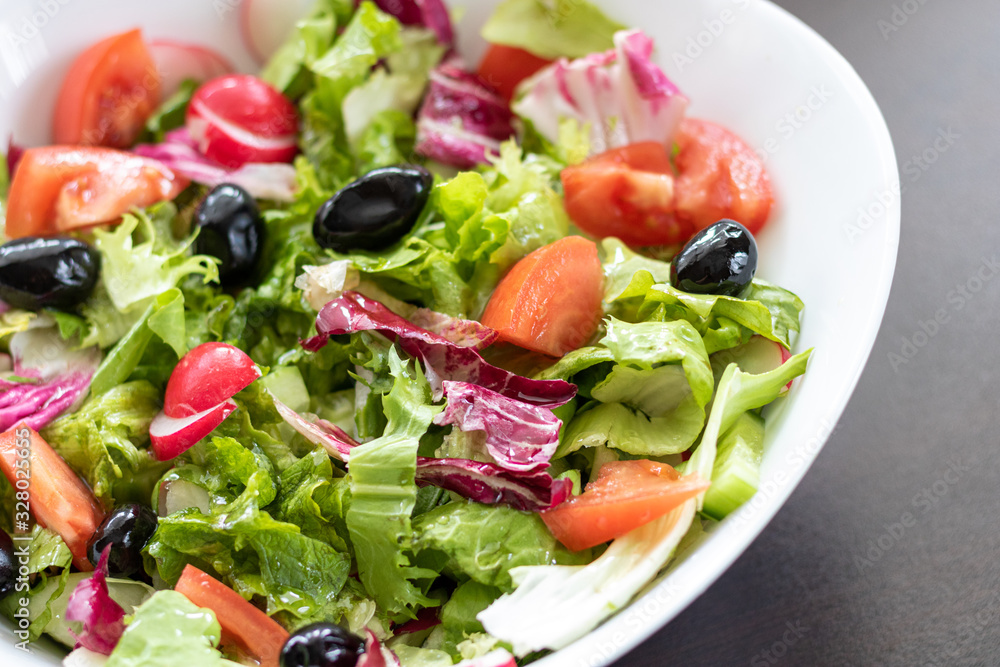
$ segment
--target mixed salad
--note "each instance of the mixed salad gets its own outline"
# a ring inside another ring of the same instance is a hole
[[[207,46],[148,39],[139,29],[108,37],[78,55],[60,88],[50,146],[21,147],[13,136],[0,180],[6,241],[0,248],[0,469],[0,608],[12,622],[21,649],[44,634],[70,648],[66,665],[210,667],[238,663],[269,667],[494,666],[524,664],[583,636],[631,601],[708,528],[745,503],[757,489],[765,425],[760,409],[782,395],[805,369],[809,353],[790,354],[804,304],[793,293],[758,279],[755,234],[768,220],[774,200],[768,176],[752,148],[724,126],[687,116],[688,100],[656,64],[652,39],[579,0],[503,0],[482,32],[490,48],[476,69],[458,53],[451,17],[440,0],[322,0],[303,18],[288,15],[295,3],[247,0],[242,29],[264,68],[243,75]]]

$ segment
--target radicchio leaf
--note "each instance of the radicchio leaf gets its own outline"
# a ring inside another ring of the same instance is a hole
[[[429,89],[418,115],[416,152],[435,161],[462,169],[470,169],[479,164],[488,164],[490,156],[499,155],[501,142],[513,136],[512,115],[507,102],[484,84],[476,75],[466,71],[452,63],[444,63],[431,72]]]
[[[413,25],[424,26],[433,31],[441,44],[449,48],[453,47],[455,39],[452,24],[446,7],[442,0],[375,0],[375,4],[383,11],[395,17],[404,25]]]
[[[443,390],[448,402],[446,409],[435,417],[434,423],[440,425],[455,424],[462,431],[484,431],[486,435],[486,448],[495,461],[503,468],[516,471],[527,471],[547,467],[558,446],[561,422],[551,410],[509,398],[491,390],[464,382],[443,381]]]
[[[109,543],[104,549],[92,577],[80,582],[69,597],[65,617],[69,621],[82,622],[83,628],[79,635],[69,630],[77,641],[76,648],[82,647],[109,656],[117,644],[125,629],[124,619],[125,613],[124,609],[110,597],[106,580],[108,572],[108,560],[111,546]]]
[[[237,169],[229,168],[207,157],[199,151],[197,142],[185,127],[166,133],[163,143],[138,145],[132,151],[138,155],[158,160],[173,171],[191,180],[210,187],[225,183],[237,184],[255,198],[287,202],[294,201],[296,180],[295,169],[292,165],[283,163],[247,163]]]
[[[544,69],[521,85],[523,93],[513,105],[516,114],[531,122],[536,131],[553,143],[558,141],[560,120],[572,118],[590,126],[592,151],[599,152],[641,141],[654,141],[669,145],[687,109],[688,100],[652,60],[653,41],[639,29],[615,33],[615,50],[570,61],[562,59]]]
[[[383,647],[381,643],[371,630],[366,628],[366,635],[365,650],[356,663],[356,667],[400,667],[400,662],[393,652],[387,648]]]
[[[488,364],[474,348],[461,346],[443,337],[416,326],[391,311],[380,303],[349,291],[327,304],[318,315],[316,324],[319,335],[301,342],[307,351],[317,351],[326,345],[330,335],[344,334],[370,330],[378,331],[398,343],[405,352],[424,361],[428,378],[432,377],[475,384],[516,400],[551,408],[562,406],[575,396],[576,386],[560,380],[533,380]],[[440,397],[443,387],[435,386],[435,394]]]

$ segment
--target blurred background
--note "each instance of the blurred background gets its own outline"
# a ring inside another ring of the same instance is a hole
[[[676,620],[617,664],[622,666],[705,665],[854,665],[955,666],[1000,664],[1000,460],[994,455],[1000,443],[998,333],[1000,329],[1000,185],[1000,41],[1000,4],[994,0],[840,0],[775,0],[822,35],[852,63],[879,102],[894,140],[903,188],[902,234],[895,280],[880,335],[853,399],[814,466],[773,522],[729,571]]]

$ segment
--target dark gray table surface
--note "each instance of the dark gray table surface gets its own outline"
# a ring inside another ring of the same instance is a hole
[[[992,280],[1000,260],[1000,3],[995,0],[777,0],[780,4],[819,32],[853,64],[882,108],[894,141],[904,189],[901,241],[895,279],[882,329],[857,390],[825,449],[779,515],[727,573],[673,622],[615,666],[867,665],[931,666],[1000,665],[1000,393],[1000,279]],[[934,142],[942,134],[951,134],[951,140]]]

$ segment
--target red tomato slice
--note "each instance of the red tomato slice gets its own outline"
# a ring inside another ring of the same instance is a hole
[[[519,261],[501,281],[486,307],[481,323],[499,332],[500,339],[534,351],[554,356],[561,356],[584,345],[595,333],[602,314],[603,274],[595,243],[580,237],[570,236],[536,250]]]
[[[491,44],[478,68],[478,75],[485,83],[493,88],[505,99],[509,102],[512,98],[517,87],[521,82],[539,71],[553,62],[539,57],[523,49],[497,44]]]
[[[679,150],[675,162],[679,173],[676,183],[676,214],[679,220],[685,221],[697,231],[725,218],[733,219],[741,223],[752,233],[756,233],[767,221],[774,201],[770,180],[763,163],[753,149],[734,133],[723,127],[707,121],[687,118],[682,123],[676,139]]]
[[[134,143],[147,120],[159,104],[161,80],[149,51],[142,38],[140,30],[136,29],[102,40],[85,51],[74,61],[62,84],[57,102],[53,126],[55,143],[126,148]]]
[[[221,626],[223,642],[234,645],[260,662],[261,667],[278,667],[280,652],[289,634],[284,628],[230,588],[192,565],[186,565],[174,589],[183,594],[195,605],[212,610]]]
[[[10,239],[28,236],[46,236],[98,224],[115,222],[133,207],[146,207],[158,202],[174,199],[187,185],[189,181],[176,175],[159,162],[114,149],[61,146],[28,149],[22,156],[10,187],[5,235]]]
[[[584,231],[599,238],[615,236],[628,245],[643,246],[677,244],[685,241],[697,230],[674,215],[674,179],[668,153],[665,147],[655,142],[642,142],[609,151],[591,158],[584,163],[564,169],[561,178],[564,188],[566,209],[573,222]]]
[[[610,541],[665,515],[708,488],[710,484],[696,475],[681,477],[671,466],[647,460],[609,462],[600,468],[597,479],[589,483],[584,493],[574,497],[553,509],[542,512],[541,516],[554,536],[569,549],[578,551]]]
[[[59,455],[33,430],[22,423],[0,434],[0,468],[16,491],[21,489],[17,483],[27,487],[27,504],[38,523],[60,535],[72,553],[74,565],[80,570],[89,571],[94,569],[87,556],[87,544],[104,518],[104,511],[90,489]],[[19,495],[18,500],[25,501]]]
[[[217,342],[209,342],[192,349],[182,358],[172,373],[167,385],[164,402],[164,414],[171,418],[186,418],[212,409],[226,401],[260,377],[261,372],[250,357],[234,346]]]

